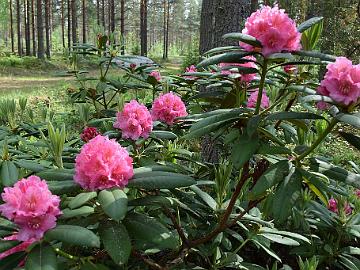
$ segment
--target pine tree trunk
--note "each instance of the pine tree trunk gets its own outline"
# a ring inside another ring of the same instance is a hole
[[[65,45],[65,28],[64,13],[64,0],[61,0],[61,28],[62,38],[62,42],[63,48],[67,47]]]
[[[37,30],[38,48],[38,57],[39,59],[43,59],[44,57],[44,45],[43,26],[43,19],[42,4],[42,0],[37,0]]]
[[[71,1],[73,0],[67,0],[67,30],[68,44],[68,48],[70,52],[71,49],[71,32],[72,34],[71,27]]]
[[[26,55],[29,56],[31,55],[31,46],[30,27],[30,1],[28,0],[24,1],[24,11],[25,29]]]
[[[18,54],[21,58],[22,54],[22,43],[21,26],[21,18],[20,11],[21,13],[20,5],[20,1],[18,0],[16,0],[17,20],[17,38]]]
[[[31,0],[31,20],[32,36],[32,48],[33,46],[32,55],[35,56],[36,56],[36,39],[35,32],[36,34],[35,27],[35,5],[34,0]]]
[[[51,0],[45,0],[45,36],[46,46],[46,50],[45,52],[48,59],[50,59],[51,55],[50,54],[50,27],[49,2]]]
[[[110,15],[109,13],[110,19],[110,30],[113,34],[115,30],[115,5],[114,0],[110,0]]]
[[[163,59],[165,60],[167,58],[166,53],[166,27],[167,13],[166,15],[167,11],[167,0],[163,0]]]
[[[169,32],[170,16],[170,0],[168,0],[167,5],[167,10],[166,27],[166,47],[165,51],[166,55],[166,59],[168,58],[169,44]]]
[[[121,55],[124,55],[125,53],[125,0],[121,0],[120,3],[120,25],[121,39],[122,43],[121,50]]]
[[[111,0],[108,0],[107,3],[108,13],[107,24],[108,22],[107,28],[108,26],[108,35],[110,35],[111,31]]]
[[[10,18],[10,30],[11,44],[11,48],[13,54],[15,50],[14,47],[14,37],[13,20],[13,13],[12,0],[9,0],[9,4]]]
[[[240,32],[242,24],[250,14],[251,6],[251,0],[203,0],[202,5],[200,28],[200,52],[201,54],[215,47],[231,45],[236,45],[236,42],[232,42],[222,39],[223,35],[230,32]],[[219,162],[221,146],[217,144],[220,140],[211,138],[211,136],[205,136],[202,142],[202,157],[204,161],[215,163]],[[206,87],[201,87],[199,91],[206,91]]]
[[[96,8],[97,20],[97,24],[99,27],[100,23],[100,13],[99,0],[96,0]]]
[[[77,44],[77,9],[76,0],[71,0],[71,10],[72,24],[71,29],[72,27],[72,38],[73,46],[76,42]]]
[[[147,0],[140,0],[140,32],[141,54],[142,56],[146,56],[147,54]]]
[[[82,13],[83,17],[82,26],[83,42],[84,43],[86,43],[86,0],[82,0]]]
[[[105,31],[106,27],[105,18],[105,0],[102,0],[102,23],[104,31]]]

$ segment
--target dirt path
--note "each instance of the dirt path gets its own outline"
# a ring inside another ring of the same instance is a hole
[[[15,90],[20,90],[28,88],[33,88],[44,87],[67,81],[71,81],[73,79],[70,77],[25,77],[0,76],[0,91]]]

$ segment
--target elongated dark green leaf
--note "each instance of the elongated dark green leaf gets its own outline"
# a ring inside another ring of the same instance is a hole
[[[94,213],[94,208],[89,206],[82,206],[82,207],[75,209],[69,209],[67,208],[62,211],[63,213],[61,216],[61,218],[65,219],[69,218],[78,217],[87,216]]]
[[[148,189],[152,190],[153,189],[170,189],[190,186],[196,183],[192,177],[186,175],[175,173],[168,172],[154,171],[155,172],[141,173],[135,174],[134,178],[129,181],[128,187]]]
[[[301,33],[308,29],[314,25],[317,24],[323,20],[323,17],[314,17],[300,24],[297,28],[300,33]]]
[[[115,220],[119,221],[121,220],[126,216],[127,210],[128,199],[126,194],[121,190],[117,189],[111,191],[103,190],[99,193],[98,199],[101,206],[104,211],[107,215]]]
[[[277,146],[272,146],[265,144],[261,144],[259,150],[258,148],[258,153],[261,154],[271,154],[269,155],[284,154],[290,155],[292,154],[291,150],[285,147]]]
[[[46,238],[50,240],[56,240],[67,243],[80,246],[96,247],[100,247],[100,241],[98,237],[91,231],[85,228],[79,226],[69,225],[59,225],[53,229],[48,231],[45,235]]]
[[[16,268],[26,256],[28,254],[24,252],[18,252],[1,259],[0,264],[0,270],[12,270]]]
[[[126,229],[122,224],[115,222],[110,221],[100,225],[100,236],[106,250],[112,259],[117,265],[121,265],[126,264],[129,258],[131,251],[131,243],[130,238]]]
[[[74,171],[75,170],[69,169],[47,169],[36,174],[41,178],[50,181],[60,181],[71,180],[73,179]]]
[[[291,232],[285,231],[280,231],[272,228],[266,227],[265,226],[260,228],[260,232],[262,233],[262,232],[274,234],[288,236],[288,237],[303,241],[309,244],[311,244],[311,241],[307,238],[299,234]]]
[[[48,186],[51,192],[55,194],[59,195],[67,193],[72,192],[79,189],[79,187],[73,180],[69,180],[67,181],[47,181]]]
[[[268,239],[273,242],[279,243],[284,245],[293,246],[299,246],[300,244],[300,243],[291,238],[290,238],[280,235],[268,233],[261,233],[260,235]]]
[[[359,150],[360,150],[360,137],[350,133],[346,132],[339,132],[340,135],[348,142],[353,146]]]
[[[18,160],[14,162],[18,167],[26,169],[36,173],[41,171],[45,170],[45,167],[33,161],[23,160]]]
[[[104,265],[100,264],[94,264],[90,262],[86,262],[80,269],[81,270],[109,270],[109,268]]]
[[[150,136],[156,138],[161,139],[174,140],[178,138],[177,135],[172,132],[166,131],[155,130],[153,131],[152,132]]]
[[[259,145],[259,138],[256,136],[250,137],[246,135],[242,135],[235,143],[232,148],[232,152],[231,159],[235,168],[239,169],[241,167],[257,152]]]
[[[297,52],[292,52],[292,54],[299,55],[299,56],[303,56],[307,57],[316,58],[320,59],[324,61],[328,61],[332,62],[336,61],[336,56],[325,54],[322,53],[317,51],[295,51]]]
[[[210,55],[215,54],[228,52],[235,51],[242,51],[242,48],[239,46],[227,46],[223,47],[218,47],[210,50],[204,53],[204,55]]]
[[[19,175],[18,170],[13,161],[5,160],[4,160],[1,165],[1,174],[0,172],[1,181],[2,185],[6,186],[10,186],[14,185],[17,181],[19,177]]]
[[[360,114],[352,114],[354,115],[341,113],[337,115],[336,114],[335,118],[344,123],[350,124],[351,125],[357,128],[360,128]]]
[[[257,181],[255,185],[251,190],[249,195],[250,199],[256,199],[264,195],[266,191],[270,188],[274,186],[281,181],[283,181],[285,177],[289,174],[290,166],[291,166],[290,162],[286,160],[283,160],[278,162],[273,165],[267,170],[265,172]]]
[[[330,98],[325,96],[319,95],[310,95],[306,96],[302,98],[301,99],[302,102],[319,102],[321,101],[334,104],[336,102]]]
[[[230,33],[223,35],[223,38],[226,39],[232,39],[238,41],[240,41],[253,46],[256,47],[260,47],[261,49],[262,45],[261,42],[252,36],[246,34],[240,33]]]
[[[314,114],[313,113],[297,112],[279,112],[271,114],[265,119],[270,121],[273,120],[279,120],[298,119],[323,119],[325,118],[320,115]]]
[[[58,269],[57,264],[56,254],[51,246],[43,244],[38,245],[32,249],[27,258],[26,261],[25,269],[28,270],[54,270]]]
[[[292,85],[286,88],[291,91],[295,91],[305,93],[311,95],[316,95],[316,91],[303,85]]]
[[[10,249],[11,248],[12,248],[20,244],[20,242],[19,241],[1,240],[0,241],[0,253],[1,253]]]
[[[96,197],[97,197],[97,193],[95,192],[88,192],[84,193],[81,193],[79,194],[70,201],[68,206],[72,209],[77,208],[81,206]]]
[[[189,188],[196,193],[194,194],[196,194],[213,210],[215,210],[217,205],[216,201],[207,193],[202,190],[198,187],[194,185]]]
[[[253,54],[252,53],[246,52],[228,52],[230,53],[226,53],[213,56],[202,61],[197,65],[198,68],[210,66],[208,65],[214,65],[222,63],[243,63],[252,62],[247,59],[243,57]]]
[[[167,249],[175,249],[179,244],[178,238],[174,236],[174,234],[167,229],[164,225],[154,218],[141,214],[133,213],[128,215],[124,221],[126,227],[129,234],[134,241],[135,245],[140,249],[152,248]]]

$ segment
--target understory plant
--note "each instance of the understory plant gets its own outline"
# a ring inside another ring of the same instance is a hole
[[[90,77],[80,70],[70,71],[77,77],[80,88],[70,95],[79,104],[79,134],[67,134],[64,126],[43,122],[27,123],[16,119],[16,106],[3,106],[0,133],[2,202],[0,206],[0,269],[99,269],[246,269],[250,270],[275,269],[360,269],[359,247],[360,225],[360,179],[359,160],[354,160],[344,167],[332,163],[330,156],[319,156],[317,148],[327,140],[344,140],[358,156],[360,148],[358,131],[360,127],[360,66],[343,57],[337,57],[312,50],[321,36],[322,18],[313,18],[297,26],[282,9],[265,6],[248,17],[243,32],[225,34],[224,39],[235,40],[238,45],[211,49],[197,66],[188,67],[182,76],[162,75],[149,60],[133,56],[117,56],[117,50],[108,37],[100,35],[96,46],[78,45],[76,55],[84,54],[99,58],[100,77]],[[201,143],[214,142],[211,148],[214,162],[205,159],[201,151]],[[318,74],[321,66],[327,66],[325,77],[319,82]]]

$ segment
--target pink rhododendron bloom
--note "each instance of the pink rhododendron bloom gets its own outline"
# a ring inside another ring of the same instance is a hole
[[[94,127],[86,127],[83,131],[81,135],[80,136],[81,140],[85,142],[87,142],[94,138],[98,135],[100,134],[96,128]]]
[[[347,106],[352,104],[358,102],[360,95],[360,65],[353,65],[351,61],[344,57],[338,57],[334,63],[328,64],[327,68],[327,72],[324,77],[319,88],[317,90],[318,93],[322,95],[328,96],[340,104]]]
[[[116,128],[121,129],[122,133],[122,138],[136,140],[142,137],[146,139],[152,131],[153,123],[151,115],[148,109],[144,105],[140,104],[135,100],[133,100],[129,103],[125,104],[122,112],[117,112],[117,119],[113,126]]]
[[[247,101],[247,107],[250,108],[255,108],[256,106],[258,95],[258,90],[252,92],[249,97]],[[268,96],[266,94],[265,89],[262,94],[261,104],[260,107],[264,109],[268,108],[269,106],[270,101]]]
[[[346,215],[350,215],[352,213],[352,209],[349,203],[346,203],[344,209]]]
[[[285,65],[283,68],[286,73],[291,74],[296,73],[297,71],[297,67],[294,65]]]
[[[80,154],[77,155],[75,162],[75,173],[74,180],[83,188],[87,190],[100,190],[115,187],[124,188],[128,183],[128,181],[134,176],[132,160],[125,148],[121,147],[115,140],[111,140],[107,137],[99,135],[91,140],[82,147]]]
[[[338,213],[337,201],[333,198],[331,198],[328,202],[328,209],[333,212],[336,213]]]
[[[187,73],[192,73],[197,72],[197,69],[195,65],[191,65],[191,66],[186,68],[185,71]],[[183,77],[189,80],[195,80],[198,78],[195,76],[185,76]]]
[[[1,253],[0,254],[0,261],[6,257],[18,252],[24,251],[32,244],[37,240],[32,239],[21,243],[20,244]],[[18,240],[17,235],[18,234],[15,234],[4,238],[3,240],[8,241]],[[17,266],[21,267],[22,266],[24,261]]]
[[[49,191],[46,181],[42,180],[36,176],[30,176],[19,181],[12,187],[5,188],[2,194],[2,198],[5,203],[6,204],[0,205],[0,211],[2,215],[11,220],[19,226],[19,231],[16,238],[20,241],[27,241],[31,239],[41,239],[46,231],[55,227],[57,218],[61,213],[59,208],[60,198]]]
[[[222,75],[227,75],[239,73],[238,69],[235,67],[243,67],[252,68],[256,68],[256,64],[253,62],[247,62],[242,64],[238,63],[220,63],[219,66],[222,69],[221,72]],[[238,79],[244,82],[249,82],[253,80],[255,78],[256,74],[257,73],[247,74],[241,74],[241,72],[240,71],[241,77]],[[243,58],[254,61],[256,61],[255,57],[251,56],[247,56]],[[232,67],[231,68],[231,69],[228,68]]]
[[[148,75],[154,77],[159,83],[162,79],[161,75],[159,71],[155,71],[155,70],[153,71]]]
[[[170,92],[171,93],[164,94],[159,96],[153,103],[151,112],[153,120],[159,120],[164,122],[168,124],[168,125],[172,125],[177,117],[182,117],[187,116],[186,108],[185,105],[181,99],[181,98],[174,94]]]
[[[355,193],[358,198],[360,198],[360,189],[357,189]]]
[[[316,105],[319,110],[325,110],[329,109],[330,105],[329,103],[322,101],[318,102],[317,101]]]
[[[242,32],[243,33],[254,37],[261,42],[263,48],[255,48],[251,45],[241,42],[240,44],[246,51],[260,51],[266,57],[274,53],[285,51],[295,51],[301,48],[300,42],[301,38],[301,34],[297,30],[295,22],[287,15],[283,9],[279,9],[276,4],[273,8],[265,6],[250,15],[245,24],[245,27]]]

